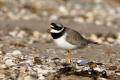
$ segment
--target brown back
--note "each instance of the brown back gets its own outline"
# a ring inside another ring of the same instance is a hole
[[[70,43],[74,45],[76,45],[80,48],[81,48],[85,47],[88,43],[88,41],[78,32],[72,29],[68,28],[66,28],[66,32],[64,32],[68,34],[67,35],[66,40]]]

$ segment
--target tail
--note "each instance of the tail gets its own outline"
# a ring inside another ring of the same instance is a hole
[[[88,40],[87,40],[88,45],[101,45],[97,42],[95,42]]]

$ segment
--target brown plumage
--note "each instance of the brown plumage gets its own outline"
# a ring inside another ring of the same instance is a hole
[[[80,48],[83,48],[89,44],[98,44],[95,42],[93,42],[86,39],[78,32],[72,29],[68,28],[66,28],[65,33],[67,33],[68,34],[66,38],[66,40],[70,43],[74,45],[77,45],[79,49]]]

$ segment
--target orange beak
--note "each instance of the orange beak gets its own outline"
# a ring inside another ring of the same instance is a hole
[[[48,30],[51,31],[52,29],[53,28],[49,27]]]

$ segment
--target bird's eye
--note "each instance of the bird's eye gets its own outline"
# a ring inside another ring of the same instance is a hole
[[[61,27],[54,27],[55,30],[61,30],[63,28]]]

